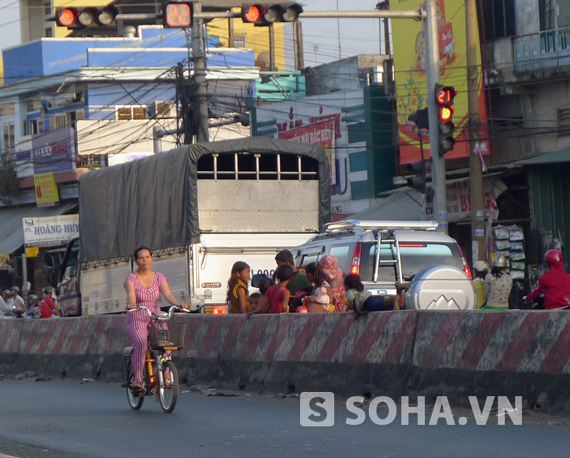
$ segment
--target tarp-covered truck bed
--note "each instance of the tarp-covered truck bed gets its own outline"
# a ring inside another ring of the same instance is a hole
[[[322,146],[258,137],[189,145],[122,165],[104,168],[82,175],[80,182],[80,225],[82,261],[87,262],[116,259],[131,255],[138,246],[145,245],[154,250],[188,245],[199,242],[201,230],[198,214],[198,161],[204,155],[246,152],[251,154],[262,153],[288,154],[315,159],[318,163],[318,183],[314,183],[318,190],[318,231],[330,220],[330,187],[328,155]],[[303,211],[302,196],[284,195],[288,202],[298,201],[299,212]],[[279,232],[277,227],[272,232]],[[286,189],[294,190],[293,186]]]

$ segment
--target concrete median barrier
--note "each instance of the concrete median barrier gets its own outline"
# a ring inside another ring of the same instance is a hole
[[[214,383],[233,388],[244,386],[249,389],[288,390],[329,390],[347,393],[355,391],[359,394],[379,390],[388,393],[397,393],[403,385],[411,361],[416,315],[414,311],[364,315],[357,320],[353,314],[264,315],[254,316],[249,320],[242,316],[232,315],[227,317],[201,316],[199,324],[194,323],[191,332],[187,331],[188,346],[179,353],[179,365],[183,374],[191,381]]]
[[[526,400],[549,410],[570,409],[570,313],[562,311],[404,311],[372,313],[358,318],[353,314],[257,315],[248,320],[245,316],[183,315],[186,327],[184,348],[175,355],[181,377],[191,383],[205,383],[232,389],[242,388],[275,392],[302,391],[332,391],[347,395],[407,394],[446,395],[466,404],[468,396],[523,396]],[[0,373],[14,373],[29,370],[48,376],[86,377],[121,383],[124,376],[123,347],[128,344],[124,314],[51,320],[0,320]]]
[[[483,397],[490,395],[522,396],[528,403],[537,405],[548,410],[570,410],[570,314],[566,311],[479,311],[446,313],[446,312],[419,312],[410,377],[407,389],[416,392],[448,395],[467,402],[467,396],[476,395]]]

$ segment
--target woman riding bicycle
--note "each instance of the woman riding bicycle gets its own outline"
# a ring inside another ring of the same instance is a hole
[[[135,309],[140,306],[144,306],[154,313],[159,312],[158,299],[161,293],[170,305],[179,305],[171,291],[164,275],[151,270],[153,259],[150,249],[146,247],[139,247],[133,252],[138,271],[128,276],[124,285],[127,292],[128,308]],[[134,345],[132,357],[132,368],[134,374],[131,387],[138,388],[142,386],[142,378],[145,355],[147,348],[148,331],[147,326],[151,319],[145,310],[129,312],[127,318],[127,332]],[[187,309],[189,305],[182,303],[182,307]]]

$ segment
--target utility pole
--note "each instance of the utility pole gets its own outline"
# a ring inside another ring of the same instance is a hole
[[[276,66],[275,62],[276,58],[275,53],[276,55],[275,40],[275,35],[274,24],[270,24],[268,28],[269,30],[269,36],[270,58],[270,71],[276,71]]]
[[[299,71],[303,69],[304,67],[303,43],[302,36],[302,24],[297,21],[293,23],[294,48],[295,62],[295,70]]]
[[[201,2],[194,2],[194,19],[191,31],[193,64],[194,72],[194,80],[196,85],[199,115],[198,142],[209,142],[209,136],[208,123],[209,121],[208,104],[207,89],[206,72],[205,49],[203,35],[203,20],[198,17],[196,13],[200,14],[202,10]]]
[[[477,36],[477,16],[475,0],[466,0],[466,10],[467,76],[469,121],[468,126],[469,131],[470,169],[472,246],[472,262],[486,258],[484,230],[484,213],[481,159],[478,152],[477,143],[480,138],[479,88],[479,69],[477,63],[477,49],[478,45]]]
[[[438,33],[436,4],[436,0],[425,0],[427,16],[423,20],[423,27],[426,50],[427,99],[428,103],[430,143],[432,166],[432,185],[434,192],[434,218],[439,223],[438,227],[443,233],[448,233],[447,198],[446,189],[445,157],[440,157],[438,110],[435,99],[435,88],[439,81],[440,76],[439,55]]]

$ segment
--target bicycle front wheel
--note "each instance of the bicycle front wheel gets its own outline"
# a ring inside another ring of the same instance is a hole
[[[127,397],[129,405],[133,410],[139,410],[143,404],[144,398],[142,391],[138,390],[132,390],[128,385],[126,389],[127,393]],[[129,385],[132,381],[134,374],[132,368],[130,360],[127,369],[127,381]]]
[[[169,413],[174,410],[177,400],[179,389],[179,381],[177,369],[175,365],[172,361],[168,361],[163,364],[162,377],[163,381],[162,386],[159,387],[159,398],[161,406],[164,412]]]

